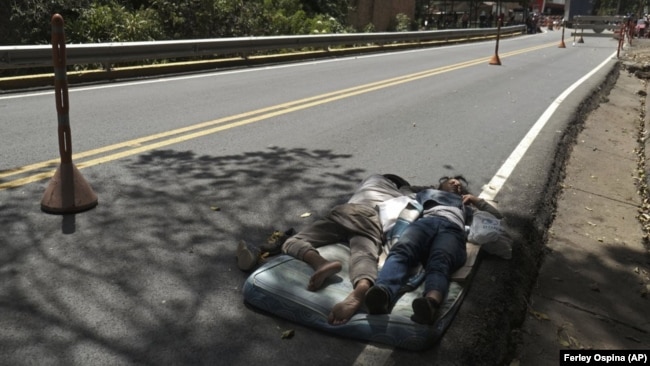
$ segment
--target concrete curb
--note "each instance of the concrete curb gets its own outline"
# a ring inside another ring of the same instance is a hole
[[[647,85],[622,70],[621,75],[605,103],[589,116],[568,161],[555,219],[549,230],[546,255],[529,301],[527,315],[520,333],[522,342],[516,359],[520,364],[556,365],[561,349],[617,349],[621,350],[646,349],[650,343],[650,323],[647,319],[647,299],[640,291],[645,284],[650,267],[637,216],[641,200],[636,186],[639,113],[643,116],[640,129],[645,130],[647,93],[638,93]]]
[[[448,359],[456,360],[455,364],[494,365],[502,364],[513,358],[520,339],[520,328],[527,313],[527,302],[537,277],[539,267],[543,260],[549,225],[553,222],[557,200],[565,174],[565,167],[577,138],[589,113],[594,110],[613,87],[619,75],[619,61],[614,60],[574,91],[558,109],[512,174],[502,191],[508,193],[503,197],[496,196],[500,207],[510,210],[504,212],[508,225],[519,230],[512,233],[515,242],[511,261],[488,256],[484,257],[463,305],[454,323],[441,343],[441,353]],[[471,351],[457,347],[458,343],[476,345]],[[541,192],[529,196],[526,192]],[[555,150],[549,150],[547,146],[555,146]],[[462,338],[462,342],[453,341]]]

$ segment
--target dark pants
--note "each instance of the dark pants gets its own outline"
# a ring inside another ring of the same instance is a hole
[[[445,297],[449,288],[449,279],[451,274],[464,265],[466,258],[465,232],[461,228],[442,217],[431,216],[419,219],[410,225],[404,232],[397,243],[393,246],[377,278],[376,285],[386,290],[389,295],[391,303],[396,302],[400,290],[410,277],[410,270],[418,264],[422,264],[425,270],[425,294],[433,290],[439,291]]]

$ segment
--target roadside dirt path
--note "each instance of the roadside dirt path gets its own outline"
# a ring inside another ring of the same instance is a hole
[[[648,136],[647,126],[648,80],[650,73],[650,40],[636,41],[622,53],[620,75],[612,91],[588,117],[569,158],[553,224],[548,230],[546,253],[539,275],[528,302],[527,316],[519,333],[520,343],[510,365],[558,365],[560,349],[650,349],[650,258],[647,241],[649,215],[646,220],[648,201],[645,146]]]

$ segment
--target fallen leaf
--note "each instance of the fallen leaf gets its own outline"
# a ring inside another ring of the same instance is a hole
[[[302,213],[304,214],[300,215],[301,218],[305,218],[311,216],[311,213]]]
[[[540,312],[534,311],[536,310],[529,309],[529,313],[539,320],[550,320],[550,318],[545,314]]]
[[[593,209],[589,207],[586,207],[585,205],[585,209],[589,211],[593,211]]]
[[[216,206],[212,206],[209,208],[213,211],[220,211],[220,207]]]
[[[568,348],[570,345],[571,344],[567,341],[563,339],[560,339],[560,345],[566,348]]]
[[[293,329],[291,329],[283,332],[281,336],[281,339],[291,339],[294,335],[295,333]]]

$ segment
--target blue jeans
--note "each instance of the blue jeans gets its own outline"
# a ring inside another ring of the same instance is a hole
[[[410,224],[402,234],[399,240],[392,248],[379,274],[375,285],[380,287],[388,292],[391,304],[395,303],[398,299],[400,289],[408,280],[410,276],[410,270],[418,264],[422,264],[425,271],[425,294],[435,289],[445,297],[449,288],[449,279],[451,274],[464,265],[467,256],[465,244],[466,240],[464,230],[441,217],[432,216],[422,218]]]

